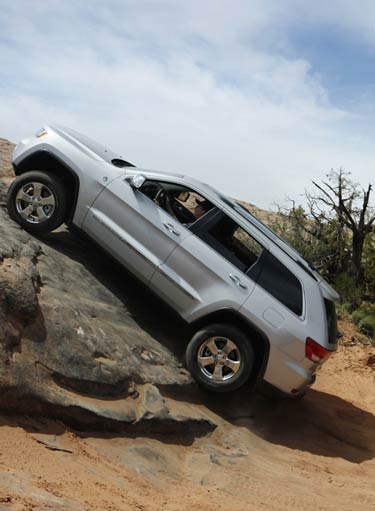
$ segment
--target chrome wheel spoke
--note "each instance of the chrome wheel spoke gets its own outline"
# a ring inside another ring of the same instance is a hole
[[[218,354],[219,350],[216,344],[215,339],[216,338],[211,338],[206,344],[206,346],[210,351],[212,355],[214,355]]]
[[[40,222],[47,220],[49,217],[44,211],[42,206],[36,208],[36,211]]]
[[[202,356],[198,355],[198,362],[201,367],[205,367],[207,366],[215,363],[215,360],[213,356]]]
[[[33,206],[30,203],[30,205],[23,209],[24,210],[19,211],[20,216],[25,220],[27,220],[33,212],[34,210]]]
[[[234,372],[232,373],[237,373],[240,367],[240,362],[239,360],[235,360],[227,359],[224,361],[224,365],[229,368]]]
[[[25,202],[29,204],[32,202],[32,198],[29,194],[25,193],[23,189],[20,189],[16,196],[16,200],[19,200]]]
[[[233,350],[237,350],[237,347],[231,340],[227,339],[225,344],[222,348],[222,353],[224,353],[227,357]]]
[[[212,380],[216,381],[220,381],[223,380],[223,366],[219,364],[216,364],[212,376]]]
[[[54,206],[55,204],[55,200],[53,195],[52,194],[48,196],[43,198],[39,201],[41,205],[46,206]]]
[[[32,182],[33,188],[33,193],[36,198],[40,199],[41,197],[42,190],[44,185],[42,183],[34,182],[33,184]]]

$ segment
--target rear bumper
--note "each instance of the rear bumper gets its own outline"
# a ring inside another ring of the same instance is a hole
[[[284,396],[297,397],[304,394],[312,385],[316,379],[316,372],[321,366],[312,362],[305,358],[298,362],[288,357],[283,353],[278,350],[276,357],[270,359],[264,377],[266,383],[278,389]]]
[[[262,394],[273,399],[291,399],[300,398],[304,396],[309,389],[311,385],[315,382],[316,376],[317,375],[313,375],[311,383],[308,384],[293,393],[284,391],[272,384],[264,380],[259,381],[257,385],[257,390]]]

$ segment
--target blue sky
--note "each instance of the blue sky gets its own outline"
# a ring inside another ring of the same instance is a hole
[[[362,101],[369,95],[374,96],[375,72],[374,58],[375,54],[375,48],[373,44],[369,44],[357,37],[333,26],[324,26],[295,30],[289,36],[294,49],[293,54],[309,61],[313,69],[319,73],[322,85],[327,89],[330,100],[339,107],[356,109],[356,104]]]
[[[363,186],[374,177],[375,65],[375,2],[339,0],[307,2],[300,0],[206,0],[164,1],[96,0],[0,1],[0,136],[16,141],[47,123],[65,124],[103,142],[140,166],[187,173],[208,182],[231,195],[267,208],[274,202],[282,203],[286,196],[299,196],[312,180],[321,178],[330,168],[345,167]]]

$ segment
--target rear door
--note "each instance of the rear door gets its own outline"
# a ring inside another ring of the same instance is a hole
[[[120,177],[111,182],[100,194],[88,212],[83,225],[85,231],[119,261],[145,282],[149,281],[156,268],[161,265],[178,245],[191,235],[190,231],[177,221],[166,211],[160,207],[141,191],[132,187],[124,177]]]
[[[255,286],[255,282],[258,272],[258,262],[264,247],[239,225],[219,209],[215,208],[207,213],[204,218],[194,223],[190,228],[194,232],[192,236],[186,237],[154,274],[151,281],[151,288],[174,307],[182,316],[191,321],[205,313],[224,308],[238,310],[251,294]]]

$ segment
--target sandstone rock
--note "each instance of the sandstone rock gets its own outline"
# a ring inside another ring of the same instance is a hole
[[[11,158],[15,145],[7,140],[0,138],[0,176],[5,177],[14,176],[13,169],[11,163]]]
[[[89,241],[64,229],[39,239],[31,236],[9,219],[5,207],[6,184],[0,182],[0,289],[0,409],[8,411],[57,417],[78,427],[94,427],[117,428],[124,424],[155,424],[173,428],[179,425],[196,423],[212,429],[212,419],[189,407],[172,409],[157,387],[185,386],[193,382],[175,354],[184,347],[179,345],[185,336],[184,325],[137,281]]]
[[[56,511],[84,511],[84,508],[69,499],[56,496],[51,492],[38,487],[31,477],[27,477],[23,475],[15,474],[4,471],[0,471],[0,511],[9,511],[17,509],[29,509],[35,511],[42,511],[46,509],[52,509]]]

